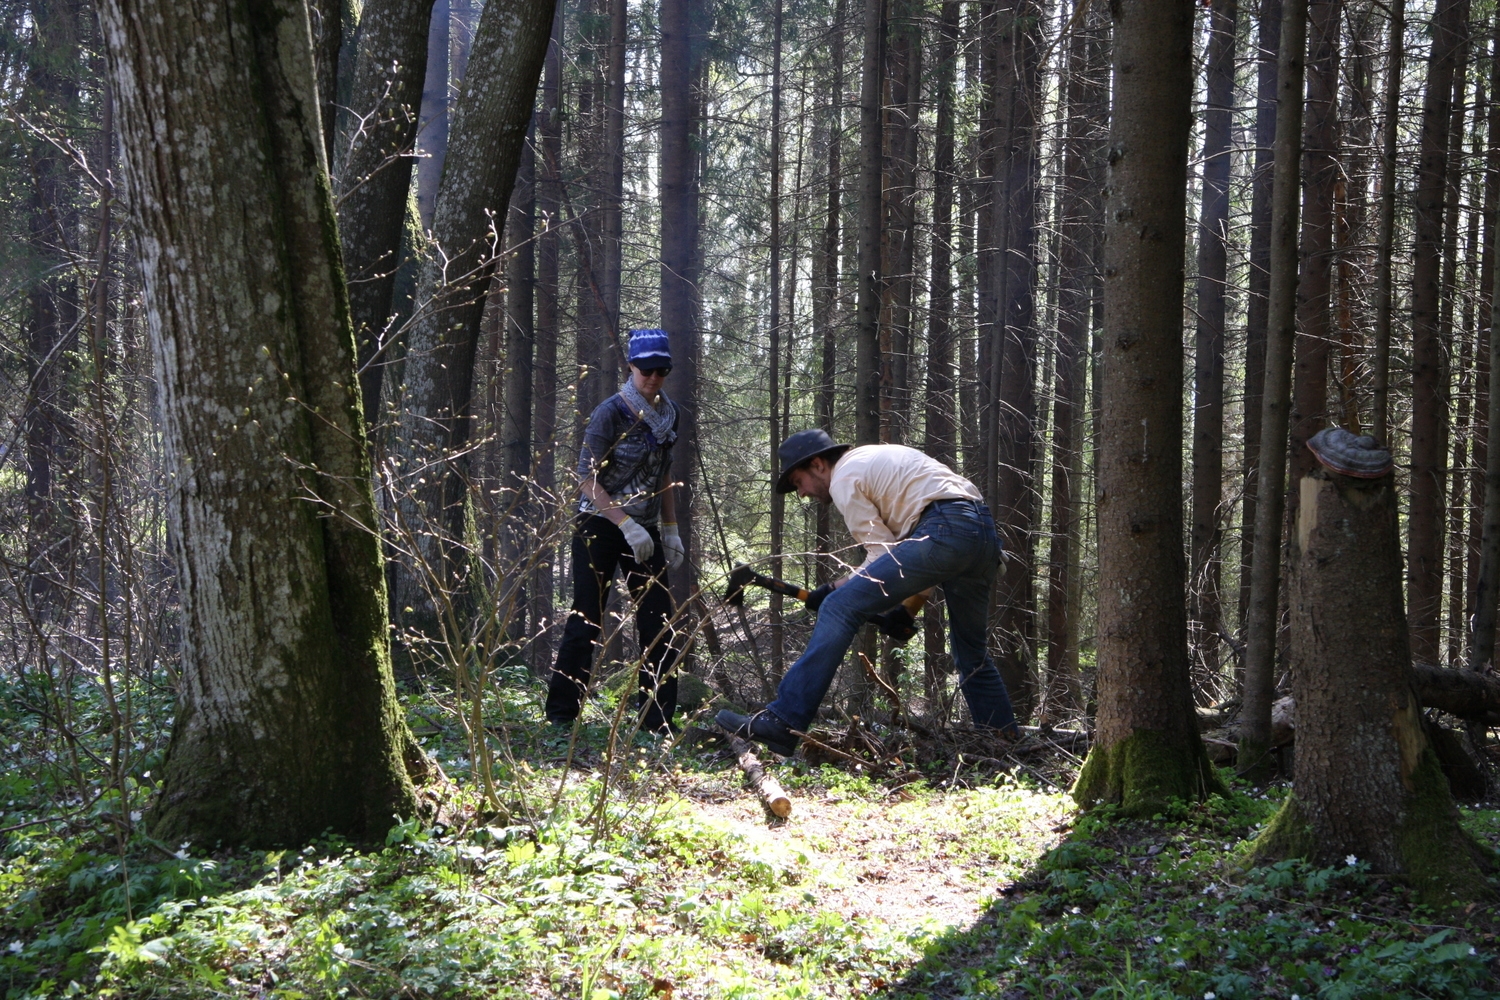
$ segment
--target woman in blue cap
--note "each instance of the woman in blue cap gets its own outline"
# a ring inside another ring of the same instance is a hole
[[[636,624],[642,655],[638,694],[642,728],[652,732],[669,729],[676,706],[677,682],[669,622],[674,607],[665,583],[666,567],[679,568],[686,555],[677,527],[675,494],[668,481],[679,413],[661,387],[672,366],[667,334],[661,329],[631,330],[629,346],[630,376],[620,390],[593,410],[580,450],[578,469],[581,493],[572,544],[574,597],[550,680],[545,709],[548,722],[567,725],[576,718],[590,678],[593,655],[616,570],[621,570],[636,606]]]

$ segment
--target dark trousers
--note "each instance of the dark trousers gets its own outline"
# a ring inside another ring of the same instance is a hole
[[[656,544],[654,553],[644,566],[636,561],[619,528],[600,515],[582,515],[576,523],[572,543],[574,597],[549,684],[545,709],[548,720],[565,722],[576,717],[591,674],[591,665],[617,568],[622,571],[634,603],[637,634],[644,654],[639,672],[637,702],[642,709],[642,728],[657,730],[670,721],[676,707],[677,679],[674,669],[676,655],[668,625],[673,611],[672,599],[665,585],[666,571],[661,539],[656,526],[646,527]]]

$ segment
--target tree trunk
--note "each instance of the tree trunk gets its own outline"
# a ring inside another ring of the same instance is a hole
[[[530,490],[533,465],[532,412],[534,387],[536,256],[535,252],[536,172],[535,142],[529,141],[524,151],[507,220],[507,241],[512,248],[508,265],[504,346],[503,412],[498,430],[504,465],[497,502],[502,518],[502,562],[497,568],[502,584],[501,613],[508,613],[508,620],[502,622],[511,638],[527,636],[530,589],[527,582],[535,565],[541,562],[536,553],[538,527],[544,523]]]
[[[559,559],[558,539],[552,526],[563,520],[566,502],[556,503],[557,351],[559,336],[559,248],[561,132],[561,63],[562,7],[558,5],[551,31],[541,90],[541,109],[537,124],[539,153],[536,213],[543,230],[537,235],[537,266],[532,435],[534,460],[533,484],[540,507],[544,553],[539,556],[529,594],[533,637],[530,662],[533,674],[542,675],[554,662],[546,633],[553,627],[554,566]]]
[[[777,470],[777,450],[782,438],[780,413],[781,405],[781,351],[782,317],[780,300],[782,284],[781,263],[782,80],[783,0],[775,0],[773,11],[772,50],[769,221],[769,365],[768,434],[771,470]],[[769,515],[771,575],[780,580],[784,574],[783,545],[785,522],[785,495],[776,490],[771,490]],[[771,669],[773,682],[779,684],[785,672],[785,633],[782,615],[782,595],[773,592],[770,597]]]
[[[877,443],[881,438],[880,401],[881,361],[879,347],[880,306],[884,282],[881,273],[882,87],[886,29],[885,0],[865,0],[864,43],[861,91],[859,233],[855,418],[856,444]]]
[[[388,343],[397,334],[390,319],[396,311],[393,295],[412,173],[414,143],[417,137],[417,113],[427,61],[428,28],[432,18],[433,0],[373,0],[366,4],[360,22],[360,39],[350,108],[361,125],[352,137],[341,174],[335,178],[339,209],[339,226],[348,281],[351,316],[355,331],[365,418],[373,424],[381,420],[381,392]]]
[[[1414,247],[1412,298],[1412,390],[1411,495],[1407,526],[1409,624],[1413,656],[1427,663],[1439,659],[1440,615],[1443,593],[1442,512],[1446,490],[1448,376],[1440,319],[1444,208],[1448,189],[1450,120],[1455,73],[1467,38],[1469,0],[1439,0],[1432,22],[1433,39],[1423,106],[1418,173],[1413,207]]]
[[[1328,375],[1332,334],[1330,299],[1334,238],[1336,186],[1342,179],[1338,154],[1338,48],[1340,37],[1342,0],[1311,0],[1308,11],[1308,44],[1303,139],[1303,196],[1300,245],[1300,272],[1297,288],[1297,334],[1294,353],[1294,381],[1288,457],[1290,481],[1297,482],[1317,464],[1305,442],[1327,425]],[[1287,518],[1295,522],[1297,494],[1290,494]]]
[[[343,1],[339,0],[308,0],[313,38],[316,88],[318,93],[322,138],[325,148],[325,160],[330,164],[334,163],[338,118],[338,86],[340,53],[344,46]]]
[[[928,327],[927,376],[925,408],[925,451],[933,458],[951,467],[957,467],[957,455],[952,265],[952,223],[955,159],[954,106],[959,13],[959,0],[944,0],[939,28],[936,73],[936,129],[933,168],[933,216]],[[924,691],[930,715],[935,714],[942,703],[947,664],[941,609],[930,602],[924,612]]]
[[[1339,865],[1349,856],[1368,862],[1374,871],[1405,874],[1429,906],[1491,896],[1477,863],[1481,850],[1462,829],[1437,758],[1423,732],[1404,623],[1396,494],[1392,475],[1364,481],[1319,470],[1301,481],[1299,517],[1289,556],[1295,568],[1292,607],[1297,736],[1294,792],[1256,844],[1258,858],[1302,856],[1319,865]]]
[[[579,447],[593,410],[616,389],[600,361],[604,353],[604,318],[598,292],[602,263],[602,202],[605,149],[601,52],[608,42],[600,34],[605,22],[600,7],[609,0],[589,0],[580,6],[576,48],[571,54],[578,78],[576,86],[577,102],[570,119],[576,163],[572,176],[578,179],[563,187],[563,206],[574,248],[575,268],[575,371],[571,380],[575,388],[573,424],[575,439]]]
[[[1243,485],[1241,511],[1240,572],[1238,606],[1241,635],[1247,632],[1255,545],[1262,407],[1264,390],[1269,294],[1274,145],[1277,128],[1277,80],[1283,13],[1282,0],[1261,0],[1258,15],[1258,65],[1255,168],[1253,176],[1246,316]]]
[[[1230,136],[1238,23],[1238,0],[1210,8],[1210,39],[1208,44],[1203,183],[1199,225],[1193,433],[1192,558],[1189,591],[1194,650],[1207,675],[1216,676],[1219,671],[1221,506],[1223,489],[1224,351],[1228,249],[1229,185],[1231,169]]]
[[[1127,815],[1151,815],[1173,798],[1196,800],[1222,788],[1198,737],[1188,667],[1182,487],[1182,316],[1188,147],[1192,90],[1192,3],[1126,2],[1114,4],[1114,92],[1105,216],[1104,270],[1105,362],[1100,472],[1099,705],[1094,743],[1072,793],[1082,807],[1117,801]]]
[[[437,0],[432,6],[427,41],[428,49],[419,110],[419,127],[418,144],[422,153],[417,165],[417,197],[419,214],[424,229],[431,230],[434,224],[436,206],[449,137],[450,80],[449,69],[451,13],[449,0]]]
[[[813,294],[814,328],[821,347],[819,382],[816,400],[817,425],[832,436],[835,394],[837,309],[839,298],[839,262],[842,171],[841,166],[844,47],[846,0],[837,0],[830,32],[829,52],[833,75],[831,100],[827,112],[827,178],[826,211],[821,252],[822,268],[814,271],[822,277]],[[834,560],[827,555],[833,546],[829,505],[818,504],[816,525],[817,581],[820,586],[832,579],[835,574]]]
[[[1241,772],[1258,781],[1269,777],[1271,707],[1274,697],[1281,563],[1281,546],[1293,353],[1297,286],[1298,177],[1303,111],[1303,89],[1308,0],[1285,0],[1278,67],[1278,110],[1274,158],[1266,353],[1258,472],[1256,476],[1256,516],[1250,604],[1247,617],[1242,719],[1237,760]]]
[[[152,835],[170,841],[296,844],[330,829],[358,839],[375,838],[417,805],[402,757],[411,742],[396,701],[389,659],[381,558],[334,211],[326,170],[306,6],[285,0],[252,17],[232,4],[206,17],[197,4],[108,0],[99,10],[119,103],[129,200],[137,227],[173,490],[170,505],[182,600],[182,683],[163,787],[151,820]]]
[[[1402,68],[1405,42],[1405,0],[1391,0],[1381,147],[1380,196],[1376,256],[1373,369],[1371,376],[1372,396],[1372,435],[1384,446],[1389,446],[1388,420],[1389,416],[1388,388],[1393,300],[1393,279],[1392,260],[1394,249],[1396,167]]]
[[[1487,670],[1493,665],[1496,636],[1497,604],[1500,591],[1500,442],[1495,441],[1495,429],[1500,427],[1500,331],[1497,327],[1500,311],[1493,304],[1500,301],[1500,268],[1494,246],[1496,222],[1492,217],[1488,222],[1490,243],[1486,247],[1490,300],[1488,320],[1488,387],[1485,429],[1484,485],[1480,550],[1477,555],[1479,566],[1473,601],[1474,611],[1468,666],[1471,671]],[[1500,162],[1500,115],[1492,108],[1490,123],[1490,163]],[[1493,210],[1496,199],[1494,173],[1486,177],[1486,207]],[[1494,70],[1496,83],[1500,83],[1500,64]],[[1500,41],[1496,42],[1496,55],[1500,58]]]
[[[1087,20],[1074,28],[1069,41],[1066,100],[1067,111],[1059,233],[1056,388],[1053,416],[1053,463],[1048,592],[1048,657],[1045,720],[1056,721],[1064,712],[1083,708],[1078,642],[1079,569],[1087,349],[1092,301],[1094,256],[1102,162],[1097,136],[1103,127],[1104,80],[1098,25]]]
[[[27,383],[20,421],[24,442],[27,553],[26,588],[32,616],[51,618],[58,596],[67,586],[74,549],[68,511],[67,472],[77,453],[71,430],[75,396],[71,369],[80,315],[79,291],[69,259],[77,239],[74,200],[78,182],[67,156],[45,136],[31,135],[25,142],[24,172],[28,177],[23,203],[26,229],[24,303],[21,322],[26,346],[25,368]],[[77,113],[79,93],[79,6],[70,0],[33,5],[32,42],[28,50],[23,109],[36,122],[55,116],[66,119]]]
[[[1463,577],[1465,456],[1469,435],[1470,375],[1472,344],[1466,335],[1460,343],[1455,341],[1454,319],[1459,293],[1457,283],[1462,190],[1464,185],[1464,129],[1466,109],[1468,55],[1470,46],[1467,32],[1456,65],[1449,134],[1448,175],[1445,196],[1439,318],[1439,338],[1445,346],[1444,359],[1450,369],[1456,354],[1458,380],[1450,442],[1452,463],[1445,466],[1452,474],[1446,489],[1441,519],[1446,521],[1444,535],[1439,544],[1444,551],[1449,602],[1448,656],[1442,661],[1454,666],[1462,661],[1462,647],[1466,630],[1463,626],[1462,581]]]
[[[699,464],[700,336],[698,288],[699,260],[699,173],[693,141],[700,115],[699,72],[703,55],[701,13],[690,0],[662,0],[660,9],[662,117],[660,127],[660,177],[661,245],[660,294],[662,323],[672,339],[674,364],[673,397],[680,410],[679,435],[673,453],[673,480],[678,483],[677,508],[682,539],[690,557],[681,571],[671,574],[672,591],[679,607],[686,607],[695,589],[693,499]]]
[[[463,588],[478,583],[469,577],[467,546],[472,505],[468,477],[473,375],[484,298],[494,267],[495,223],[504,218],[524,146],[553,15],[553,5],[504,0],[487,4],[478,25],[463,90],[456,107],[447,163],[434,214],[433,237],[438,247],[423,264],[417,295],[418,313],[412,322],[404,378],[407,387],[395,448],[405,480],[397,483],[401,516],[414,554],[398,566],[394,608],[413,608],[404,622],[424,635],[436,637],[437,602],[457,598]]]
[[[614,378],[624,379],[629,371],[622,351],[621,306],[624,201],[623,197],[627,23],[626,0],[607,0],[610,28],[604,66],[604,136],[602,219],[601,223],[603,258],[599,279],[602,317],[601,336],[604,342],[599,362],[607,384]]]
[[[989,496],[1006,553],[992,598],[996,601],[1000,646],[996,661],[1019,718],[1028,718],[1036,697],[1034,672],[1035,618],[1033,531],[1036,497],[1032,474],[1037,434],[1035,388],[1036,179],[1039,172],[1038,116],[1041,101],[1038,32],[1041,14],[1032,0],[1007,0],[1001,5],[994,81],[998,155],[991,178],[992,223],[1000,250],[993,258],[997,320],[992,338],[990,421],[985,428],[994,447],[994,489]]]

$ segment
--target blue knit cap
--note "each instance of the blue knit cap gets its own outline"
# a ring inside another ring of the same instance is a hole
[[[672,361],[669,348],[668,334],[660,328],[630,330],[629,362],[641,368],[640,362],[651,360],[657,362],[657,366],[665,365],[670,366]]]

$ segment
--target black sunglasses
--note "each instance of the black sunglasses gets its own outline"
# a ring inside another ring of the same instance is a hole
[[[665,377],[670,374],[672,370],[672,366],[658,366],[660,367],[642,368],[636,369],[645,377],[652,377],[656,376]]]

